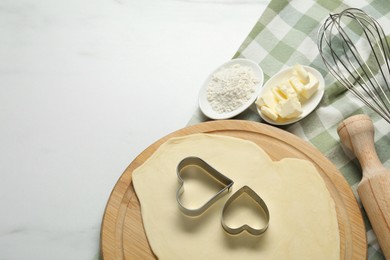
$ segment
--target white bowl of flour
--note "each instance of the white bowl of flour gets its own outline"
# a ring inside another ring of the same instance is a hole
[[[202,112],[208,117],[212,119],[226,119],[231,118],[239,114],[248,108],[252,104],[253,104],[260,92],[263,84],[263,72],[259,65],[252,61],[247,59],[237,58],[238,59],[233,59],[223,64],[212,72],[205,81],[199,93],[199,106]]]

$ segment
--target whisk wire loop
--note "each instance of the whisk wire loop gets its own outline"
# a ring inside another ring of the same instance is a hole
[[[330,14],[321,27],[318,34],[318,48],[325,65],[334,78],[338,80],[341,84],[358,98],[366,105],[383,117],[386,121],[390,123],[390,48],[384,32],[379,23],[373,18],[361,10],[356,8],[349,8],[338,14]]]

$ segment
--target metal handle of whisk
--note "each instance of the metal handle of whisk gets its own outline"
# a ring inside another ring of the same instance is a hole
[[[337,14],[331,14],[325,21],[318,32],[317,45],[325,65],[329,71],[338,81],[342,85],[369,107],[390,123],[390,48],[384,32],[379,23],[373,18],[361,10],[354,8],[349,8]]]

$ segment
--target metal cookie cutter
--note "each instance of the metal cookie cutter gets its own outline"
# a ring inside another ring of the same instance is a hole
[[[233,235],[239,234],[245,230],[249,233],[253,235],[259,235],[263,233],[267,230],[269,223],[270,217],[268,207],[260,196],[250,188],[248,186],[244,186],[241,188],[232,195],[227,201],[223,209],[221,223],[225,231]],[[266,219],[266,223],[263,228],[257,229],[252,227],[246,224],[237,228],[234,228],[230,227],[225,223],[224,218],[225,212],[231,203],[245,193],[248,195],[261,207],[264,212]]]
[[[200,158],[196,157],[187,157],[180,162],[177,167],[177,173],[178,179],[180,186],[177,192],[176,197],[180,210],[187,215],[192,216],[197,216],[202,214],[206,210],[215,202],[229,192],[234,182],[233,181],[216,170]],[[189,166],[195,166],[199,167],[212,177],[216,182],[221,184],[224,187],[211,198],[202,206],[198,208],[192,209],[185,207],[182,203],[180,199],[181,195],[184,191],[182,175],[184,168]]]

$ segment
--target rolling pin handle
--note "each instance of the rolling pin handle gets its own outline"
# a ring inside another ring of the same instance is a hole
[[[390,171],[383,166],[379,159],[375,150],[374,141],[374,128],[371,119],[365,115],[354,115],[341,122],[337,130],[342,143],[354,153],[358,159],[362,168],[363,173],[363,177],[357,188],[359,196],[366,211],[375,233],[378,239],[379,244],[386,258],[390,260]]]

